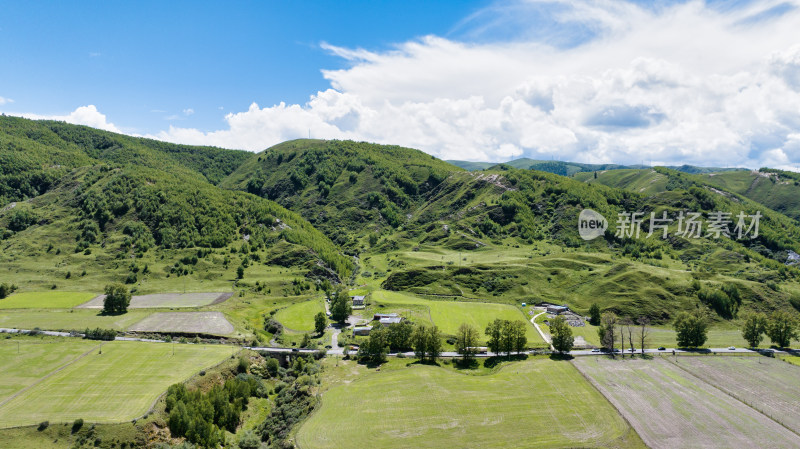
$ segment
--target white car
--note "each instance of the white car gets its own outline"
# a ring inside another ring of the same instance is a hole
[[[601,350],[597,348],[595,348],[591,350],[591,352],[596,353],[601,352]]]
[[[726,349],[733,351],[737,349],[733,346],[731,346]]]

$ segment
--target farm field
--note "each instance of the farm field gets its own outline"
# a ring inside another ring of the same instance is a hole
[[[217,335],[223,336],[233,334],[234,328],[221,312],[159,312],[153,314],[133,325],[129,327],[130,331],[198,334]]]
[[[372,301],[389,305],[418,305],[428,307],[430,314],[430,320],[439,327],[443,334],[454,336],[458,328],[463,323],[471,324],[478,330],[480,335],[484,338],[483,332],[489,323],[495,319],[522,320],[526,322],[526,327],[528,342],[532,344],[541,342],[541,338],[530,323],[528,318],[519,310],[512,306],[506,304],[428,300],[404,293],[381,290],[372,292]]]
[[[153,312],[142,310],[135,310],[119,315],[100,315],[98,310],[80,309],[23,310],[22,309],[0,311],[0,327],[26,329],[40,328],[45,330],[84,331],[87,327],[92,328],[100,327],[105,329],[124,330]]]
[[[463,448],[564,447],[586,446],[607,447],[641,447],[641,441],[607,401],[567,362],[556,362],[544,357],[507,365],[494,374],[478,376],[458,373],[440,367],[392,362],[380,372],[372,371],[354,381],[334,387],[324,393],[321,407],[299,429],[296,440],[301,447],[312,449],[349,447],[420,448],[458,447]]]
[[[142,295],[135,295],[131,297],[129,309],[144,308],[167,308],[200,307],[225,301],[232,296],[231,292],[224,293],[216,292],[209,293],[169,293]],[[77,308],[94,309],[102,309],[104,305],[105,295],[100,295],[93,298],[89,301],[79,305]]]
[[[314,330],[314,316],[320,312],[325,312],[325,308],[322,299],[318,298],[314,298],[309,300],[297,303],[280,310],[273,317],[285,327],[291,330],[298,331],[310,331]]]
[[[741,447],[798,447],[800,440],[799,436],[745,404],[660,357],[654,359],[616,360],[605,357],[579,357],[572,363],[587,376],[627,419],[648,446],[652,448]],[[679,358],[679,363],[684,363],[685,358]]]
[[[0,427],[31,425],[46,420],[53,422],[70,422],[78,417],[90,422],[109,423],[126,421],[144,414],[163,391],[173,383],[182,381],[198,371],[213,365],[230,356],[230,348],[217,345],[173,345],[167,344],[117,341],[103,344],[101,348],[102,352],[93,350],[84,356],[76,355],[73,362],[60,371],[51,371],[49,377],[42,376],[42,381],[14,398],[0,405]],[[21,370],[27,369],[46,371],[38,359],[16,360],[2,358],[1,365],[19,365],[14,369]],[[50,349],[59,350],[61,342]]]
[[[679,357],[677,365],[777,421],[796,432],[800,433],[800,367],[784,362],[779,359],[757,356],[742,357],[718,356],[695,356],[691,357]]]
[[[14,294],[4,299],[0,300],[0,309],[34,309],[71,308],[77,306],[90,300],[96,295],[92,293],[83,292],[48,291],[46,292],[23,292]]]
[[[49,373],[71,361],[88,351],[99,346],[100,342],[74,338],[70,339],[45,339],[41,340],[28,338],[8,339],[0,340],[0,404],[23,389],[30,386]]]

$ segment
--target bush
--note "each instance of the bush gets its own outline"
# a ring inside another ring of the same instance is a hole
[[[88,328],[84,331],[84,338],[87,339],[94,340],[113,341],[117,335],[117,331],[108,329],[103,329],[97,328],[93,330]]]
[[[72,426],[71,433],[76,433],[82,428],[84,424],[84,420],[81,418],[79,418],[74,421]]]
[[[37,430],[41,432],[42,431],[43,431],[49,427],[49,421],[43,421],[38,425]]]

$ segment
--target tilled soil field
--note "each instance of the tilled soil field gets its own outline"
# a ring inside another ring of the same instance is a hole
[[[772,358],[760,356],[735,357],[727,356],[700,356],[698,357],[678,357],[676,365],[702,379],[800,434],[800,367]]]
[[[756,410],[661,357],[650,360],[616,360],[601,356],[577,358],[573,363],[623,415],[630,423],[647,445],[653,448],[743,448],[751,447],[792,448],[800,447],[800,436]],[[684,363],[688,357],[680,358],[678,363]],[[760,381],[753,375],[752,382]]]

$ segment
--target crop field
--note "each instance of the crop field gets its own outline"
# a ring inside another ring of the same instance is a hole
[[[310,449],[356,447],[405,448],[409,447],[428,448],[454,447],[465,448],[543,448],[589,446],[640,447],[641,441],[607,401],[567,362],[556,362],[542,357],[505,366],[496,373],[482,376],[468,375],[433,366],[398,363],[379,372],[372,371],[356,380],[332,388],[323,394],[322,406],[298,429],[297,440],[299,446]]]
[[[26,329],[33,329],[37,328],[46,330],[83,331],[88,327],[93,328],[99,327],[105,329],[124,330],[153,312],[141,310],[135,310],[119,315],[100,315],[97,310],[77,309],[26,310],[22,309],[0,311],[0,327]]]
[[[131,297],[129,309],[142,308],[168,308],[199,307],[219,303],[228,299],[232,296],[231,292],[224,293],[214,292],[209,293],[169,293],[142,295],[135,295]],[[105,297],[105,295],[99,295],[84,303],[77,308],[96,309],[102,309]]]
[[[720,356],[695,356],[693,357],[679,357],[677,365],[777,421],[796,432],[800,433],[800,368],[777,359],[759,356],[740,357]]]
[[[10,365],[19,365],[15,370],[31,369],[44,373],[39,382],[12,399],[0,404],[0,427],[6,427],[35,424],[45,420],[53,422],[70,422],[78,417],[90,422],[108,423],[127,421],[144,414],[163,391],[171,384],[182,381],[198,371],[213,365],[230,356],[230,348],[217,345],[190,345],[115,341],[103,344],[100,349],[74,357],[72,363],[58,371],[52,363],[45,366],[36,358],[21,360],[3,358],[0,363],[4,370]],[[61,344],[52,346],[51,350],[59,351]],[[6,376],[1,376],[0,383],[6,382]]]
[[[77,306],[90,300],[95,296],[94,293],[82,292],[48,291],[46,292],[23,292],[14,294],[4,299],[0,300],[0,309],[34,309],[71,308]]]
[[[320,312],[325,312],[325,308],[323,304],[323,299],[315,298],[295,304],[280,310],[276,313],[274,318],[286,328],[297,331],[310,331],[314,330],[314,316]]]
[[[626,418],[649,447],[657,448],[738,447],[800,447],[800,437],[758,411],[660,357],[650,360],[615,360],[605,357],[580,357],[573,362],[596,386]],[[678,364],[683,364],[688,357],[679,358]],[[754,377],[752,382],[760,382]]]
[[[476,328],[483,338],[483,332],[489,323],[495,319],[521,320],[526,322],[527,337],[529,344],[541,343],[541,338],[530,323],[528,318],[519,310],[507,304],[428,300],[407,294],[382,290],[372,292],[372,301],[389,305],[418,305],[428,307],[430,314],[430,319],[445,335],[455,335],[458,328],[462,323],[470,324]]]
[[[129,331],[198,334],[217,335],[225,336],[234,333],[234,327],[225,317],[221,312],[159,312],[153,314],[133,325],[129,327]]]
[[[34,383],[49,373],[71,361],[88,351],[99,346],[99,342],[74,338],[65,340],[36,340],[28,338],[14,339],[0,340],[0,404],[15,394]]]

